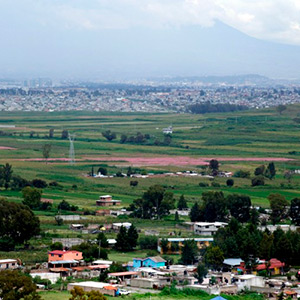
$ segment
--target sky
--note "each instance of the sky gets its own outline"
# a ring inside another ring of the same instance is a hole
[[[0,77],[48,77],[64,79],[101,80],[117,80],[169,76],[234,75],[253,73],[268,76],[272,78],[300,78],[300,0],[294,0],[8,0],[0,0],[0,54]]]

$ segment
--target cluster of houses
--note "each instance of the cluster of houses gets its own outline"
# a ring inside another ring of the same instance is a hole
[[[106,295],[113,296],[121,295],[124,287],[130,290],[131,288],[148,289],[159,289],[172,284],[175,280],[179,286],[185,286],[192,289],[199,289],[205,291],[210,294],[218,294],[222,293],[233,294],[246,289],[252,291],[262,293],[269,296],[275,296],[282,292],[286,295],[296,298],[300,296],[300,286],[296,287],[282,277],[275,277],[275,279],[269,279],[258,275],[260,271],[266,270],[269,275],[283,276],[284,272],[284,268],[285,264],[277,259],[265,260],[258,260],[256,264],[250,269],[241,258],[230,258],[223,261],[222,271],[216,272],[210,270],[203,282],[199,282],[195,275],[197,268],[195,265],[173,265],[159,255],[150,257],[140,258],[135,258],[123,266],[127,268],[127,271],[121,272],[109,272],[109,268],[113,262],[105,260],[96,260],[88,264],[84,261],[82,252],[73,250],[54,250],[48,252],[48,262],[37,269],[31,270],[31,276],[34,277],[38,276],[43,279],[47,279],[54,283],[60,278],[71,276],[87,280],[68,284],[68,290],[72,289],[76,286],[83,288],[85,291],[96,290]],[[0,260],[0,270],[9,269],[16,269],[21,267],[21,262],[14,259]],[[168,238],[167,240],[170,253],[176,252],[187,238]],[[214,240],[212,238],[194,238],[199,249],[206,247]],[[107,272],[108,279],[107,282],[99,282],[91,281],[91,278],[99,277],[102,272]],[[158,252],[162,253],[161,244],[161,239],[159,239],[158,246]],[[64,239],[65,245],[71,245],[69,239]],[[171,246],[177,243],[177,247]]]
[[[267,260],[259,260],[254,268],[248,269],[243,259],[237,258],[224,259],[222,271],[218,272],[210,271],[202,283],[195,277],[196,265],[172,265],[160,256],[156,256],[143,258],[136,258],[122,266],[127,267],[127,271],[119,272],[107,273],[108,278],[107,282],[100,282],[90,281],[94,277],[99,277],[102,272],[108,271],[113,261],[97,260],[89,264],[85,263],[81,252],[77,251],[54,250],[48,252],[48,261],[46,269],[31,270],[31,277],[39,276],[44,279],[48,279],[53,283],[62,277],[72,276],[76,278],[86,279],[86,281],[74,282],[68,284],[68,291],[77,286],[82,288],[86,291],[95,290],[99,291],[105,295],[113,296],[117,296],[121,294],[123,288],[129,289],[133,288],[146,289],[159,289],[172,284],[175,280],[179,286],[185,286],[192,289],[199,289],[205,291],[210,294],[221,294],[219,293],[235,294],[243,290],[248,290],[261,293],[270,296],[275,296],[282,292],[289,296],[296,298],[300,296],[300,288],[294,287],[288,282],[282,278],[272,279],[268,279],[257,275],[260,270],[267,270],[270,275],[283,275],[284,263],[276,259]],[[0,262],[0,269],[15,268],[19,267],[19,263],[15,260],[4,260]]]

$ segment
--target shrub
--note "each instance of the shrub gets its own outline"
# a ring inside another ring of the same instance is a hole
[[[143,236],[145,237],[140,237],[138,242],[141,249],[147,249],[156,250],[157,246],[157,237],[153,236]]]
[[[200,182],[199,185],[201,187],[208,187],[209,185],[209,184],[204,182]]]
[[[252,181],[252,186],[263,186],[265,184],[264,177],[262,176],[257,176],[253,178]]]
[[[233,175],[233,177],[242,178],[250,178],[250,173],[249,171],[239,170]]]
[[[234,184],[234,180],[232,179],[228,179],[226,182],[227,186],[232,187]]]
[[[222,186],[218,183],[213,181],[211,184],[212,187],[220,187]]]
[[[130,181],[130,186],[137,186],[138,185],[138,181]]]
[[[46,188],[48,186],[46,182],[43,180],[39,179],[35,179],[33,180],[32,181],[32,186],[38,188]]]

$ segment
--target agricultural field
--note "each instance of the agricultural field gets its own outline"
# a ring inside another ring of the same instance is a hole
[[[299,196],[300,175],[295,174],[289,181],[283,177],[285,171],[300,169],[300,125],[292,121],[300,112],[300,106],[290,106],[281,116],[273,109],[216,114],[197,115],[179,114],[106,113],[79,112],[49,113],[26,112],[22,113],[0,112],[0,164],[8,163],[12,165],[14,174],[30,180],[37,178],[48,182],[57,182],[59,186],[49,186],[43,190],[42,197],[53,200],[53,208],[48,211],[34,211],[39,216],[44,234],[39,240],[31,241],[33,255],[28,255],[27,251],[19,251],[17,255],[27,263],[35,263],[45,259],[47,249],[52,237],[82,237],[82,235],[69,229],[69,221],[60,226],[56,224],[57,205],[63,200],[79,207],[80,211],[97,211],[95,201],[102,195],[111,194],[113,198],[122,200],[122,207],[128,207],[134,199],[139,198],[152,185],[161,184],[178,199],[183,193],[190,207],[196,202],[201,202],[202,192],[213,190],[223,191],[225,195],[236,193],[250,195],[252,204],[266,208],[269,206],[268,195],[275,192],[283,195],[289,200]],[[131,178],[126,177],[100,178],[93,178],[86,175],[94,168],[95,173],[99,167],[107,168],[109,176],[119,171],[126,173],[128,168],[148,173],[159,174],[169,172],[195,171],[200,172],[213,157],[220,162],[220,169],[234,173],[239,170],[250,171],[252,177],[254,169],[260,165],[275,162],[277,173],[275,179],[266,181],[265,186],[251,187],[251,179],[243,178],[234,178],[234,184],[231,188],[226,185],[227,178],[218,177],[213,180],[219,187],[211,187],[212,180],[206,178],[171,176],[133,179],[139,182],[137,186],[130,186]],[[183,237],[192,235],[183,228],[179,229],[172,215],[166,217],[162,220],[139,220],[128,217],[100,217],[89,215],[76,223],[95,223],[102,224],[125,220],[134,224],[143,236],[145,230],[159,228],[161,236],[168,236],[170,232],[180,232]],[[60,138],[64,129],[76,136],[74,143],[76,161],[71,165],[69,161],[70,140]],[[0,195],[11,201],[22,202],[22,192],[1,188]],[[149,137],[142,143],[128,142],[120,143],[121,135],[134,136],[139,132]],[[173,125],[172,141],[166,141],[161,129]],[[44,160],[42,148],[46,143],[51,145],[50,157]],[[101,134],[108,130],[116,134],[116,139],[109,141]],[[108,257],[117,261],[125,262],[124,256],[111,252]],[[0,252],[0,258],[17,256],[15,252],[8,253]],[[189,221],[189,217],[180,217],[180,222]],[[54,129],[53,137],[49,138],[49,129]],[[207,187],[198,186],[200,182],[207,183]],[[106,236],[113,238],[116,234],[110,233]],[[84,238],[96,238],[91,235],[85,235]],[[145,251],[134,255],[146,255]],[[13,124],[14,128],[4,127]]]

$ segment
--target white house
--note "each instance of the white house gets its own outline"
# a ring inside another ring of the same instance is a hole
[[[227,223],[221,222],[212,222],[214,223],[206,222],[198,222],[194,223],[194,233],[199,235],[210,236],[214,235],[219,229],[224,227],[228,225]]]
[[[2,259],[4,260],[0,260],[0,270],[9,269],[15,269],[19,267],[18,261],[14,259]]]

